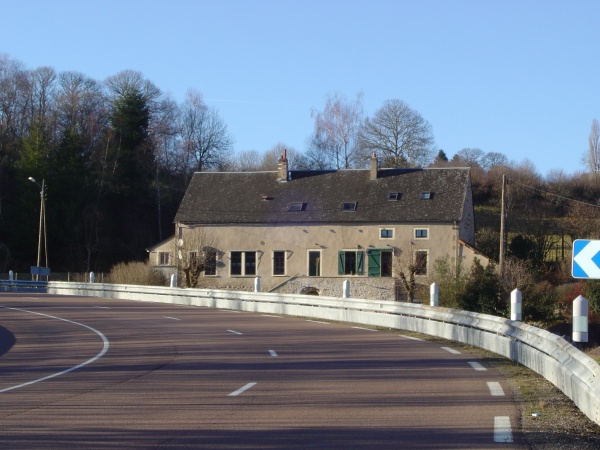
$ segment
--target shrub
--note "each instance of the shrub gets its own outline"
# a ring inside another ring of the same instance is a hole
[[[589,305],[592,309],[596,315],[600,315],[600,280],[594,279],[588,279],[583,286],[583,295],[588,301]]]
[[[147,262],[131,262],[127,263],[123,262],[115,265],[111,268],[110,275],[111,282],[117,284],[147,285],[160,286],[165,286],[167,282],[167,278],[155,268],[149,266]]]
[[[523,320],[532,321],[539,321],[545,323],[551,322],[559,316],[558,311],[558,300],[559,296],[557,290],[548,282],[541,282],[527,288],[523,293],[522,314]]]

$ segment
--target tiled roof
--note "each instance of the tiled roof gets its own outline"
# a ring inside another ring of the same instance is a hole
[[[306,171],[291,171],[287,182],[277,181],[277,172],[198,172],[194,174],[175,218],[175,222],[208,224],[267,223],[320,223],[325,222],[340,223],[452,222],[461,220],[469,183],[469,168],[445,168],[441,169],[379,169],[377,179],[370,180],[370,170]],[[342,202],[357,202],[356,210],[351,212],[342,211]],[[300,211],[288,211],[290,202],[300,202],[304,205]],[[399,200],[391,201],[387,198],[392,191],[400,193]],[[421,198],[423,192],[432,192],[431,198],[426,200]]]

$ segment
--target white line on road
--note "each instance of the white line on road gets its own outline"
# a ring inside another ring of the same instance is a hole
[[[468,362],[468,363],[474,370],[479,371],[487,371],[487,369],[477,362]]]
[[[281,318],[283,317],[281,316],[266,314],[262,314],[262,316],[266,317]]]
[[[275,350],[269,350],[269,352],[272,357],[276,357],[278,356]]]
[[[102,309],[110,309],[110,307],[102,306],[95,306],[95,308]]]
[[[314,320],[306,320],[306,321],[314,323],[325,324],[329,324],[329,322],[320,321]]]
[[[351,328],[357,329],[369,331],[379,331],[377,330],[363,327],[359,327],[355,326]]]
[[[227,330],[228,332],[238,335],[243,335],[243,333],[232,330]]]
[[[452,354],[456,354],[457,355],[462,353],[458,351],[449,347],[442,347],[440,348]]]
[[[422,339],[410,336],[402,335],[398,335],[401,337],[412,340],[417,341],[423,342],[424,340]]]
[[[500,383],[496,382],[487,382],[487,383],[491,396],[505,396],[505,394],[502,387],[501,387]]]
[[[256,382],[252,382],[247,384],[241,388],[227,395],[230,396],[237,396],[256,385],[257,384]]]
[[[77,325],[85,328],[97,334],[103,340],[103,348],[96,356],[82,363],[60,372],[44,377],[21,384],[0,390],[1,393],[16,389],[47,380],[74,371],[99,359],[108,351],[109,346],[109,342],[105,336],[99,331],[87,325],[77,322],[54,316],[22,309],[0,306],[0,308],[5,308],[17,311],[25,312],[58,320]]]
[[[181,320],[181,319],[173,317],[168,316],[164,316],[165,318],[173,320],[179,320],[177,321]]]
[[[512,432],[510,422],[510,418],[507,416],[496,416],[494,419],[494,442],[498,442],[511,443],[513,442]]]

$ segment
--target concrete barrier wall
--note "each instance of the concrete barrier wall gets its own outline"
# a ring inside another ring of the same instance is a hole
[[[166,303],[212,308],[229,309],[261,313],[287,315],[411,331],[464,343],[496,353],[519,363],[533,370],[554,384],[578,406],[580,410],[596,423],[600,425],[600,368],[596,362],[560,337],[541,329],[519,322],[499,317],[424,305],[397,302],[286,294],[253,293],[204,289],[189,289],[123,285],[60,282],[16,282],[0,281],[0,291],[46,292],[52,294],[86,296]]]

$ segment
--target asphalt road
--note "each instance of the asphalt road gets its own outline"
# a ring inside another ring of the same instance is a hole
[[[20,294],[0,294],[0,449],[99,449],[132,448],[189,449],[246,448],[409,449],[526,448],[519,445],[517,407],[508,384],[501,374],[462,350],[394,333],[300,319],[231,311],[95,298]]]

